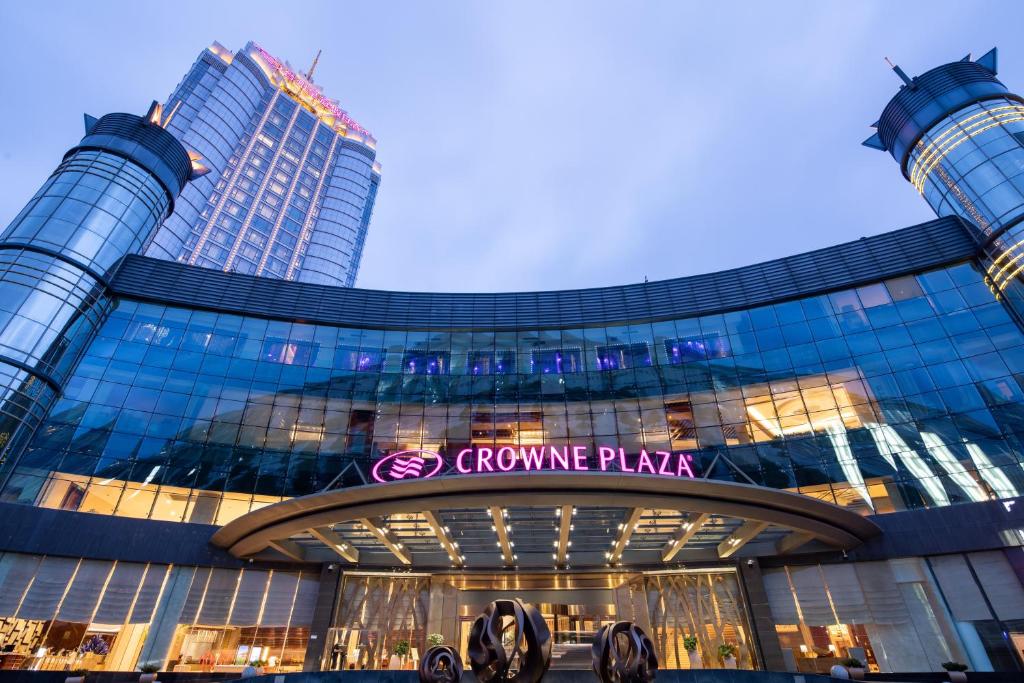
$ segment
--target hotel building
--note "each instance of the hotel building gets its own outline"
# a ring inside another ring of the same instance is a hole
[[[177,199],[175,211],[153,234],[144,251],[146,255],[219,270],[302,282],[351,287],[355,281],[380,180],[380,166],[376,161],[376,139],[313,82],[313,68],[303,74],[252,42],[234,54],[217,43],[204,50],[164,105],[166,129],[202,158],[212,173],[186,187]]]
[[[431,633],[464,650],[471,621],[495,597],[519,597],[538,605],[555,638],[554,668],[588,667],[590,638],[606,621],[634,620],[652,637],[663,669],[719,668],[718,646],[734,645],[739,668],[819,673],[849,655],[882,672],[933,671],[952,659],[979,671],[1021,671],[1024,646],[1024,227],[1024,102],[997,79],[995,53],[939,66],[905,82],[885,108],[867,145],[890,153],[939,216],[930,222],[735,270],[606,288],[524,293],[454,294],[372,291],[306,273],[320,223],[305,215],[310,247],[295,277],[264,278],[255,258],[239,260],[258,202],[240,210],[229,244],[216,236],[251,156],[273,125],[286,140],[302,129],[305,165],[323,131],[319,166],[359,161],[368,205],[375,187],[370,143],[297,105],[281,68],[253,44],[235,55],[211,47],[162,110],[89,119],[85,136],[0,237],[0,368],[5,383],[0,474],[0,668],[130,670],[147,663],[178,672],[236,673],[255,660],[272,672],[384,668],[401,640],[421,655]],[[250,83],[257,133],[205,139],[203,119],[238,78]],[[321,174],[314,196],[334,188]],[[269,99],[255,84],[277,87]]]

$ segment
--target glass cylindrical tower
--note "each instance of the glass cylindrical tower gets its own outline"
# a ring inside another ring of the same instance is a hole
[[[911,79],[897,67],[893,67],[905,84],[885,108],[876,125],[877,132],[863,144],[889,152],[900,163],[903,174],[939,216],[957,215],[975,228],[990,287],[999,296],[1007,296],[1018,312],[1024,313],[1024,287],[1021,283],[1024,267],[1024,98],[1010,92],[996,77],[996,49],[973,62],[969,58],[937,67]]]
[[[106,315],[109,304],[105,291],[108,276],[124,255],[140,252],[153,231],[171,211],[174,199],[192,175],[192,161],[182,145],[159,125],[157,109],[148,117],[119,113],[96,119],[86,116],[86,137],[66,154],[61,164],[0,236],[0,473],[21,449],[63,387],[80,354]]]

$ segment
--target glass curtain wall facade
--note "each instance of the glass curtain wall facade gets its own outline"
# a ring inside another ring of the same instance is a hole
[[[166,220],[145,250],[148,255],[214,269],[296,281],[345,286],[354,285],[380,178],[373,137],[323,94],[310,78],[292,69],[252,42],[235,54],[216,43],[204,51],[164,106],[171,116],[166,128],[202,156],[212,173],[184,190],[174,214]]]
[[[903,174],[939,216],[958,215],[974,227],[984,253],[987,282],[993,291],[1008,298],[1019,316],[1024,314],[1024,294],[1019,278],[1024,271],[1024,228],[1020,227],[1024,212],[1024,101],[997,79],[997,49],[993,49],[973,62],[969,55],[961,61],[943,65],[911,79],[898,67],[894,69],[905,83],[874,125],[879,131],[863,144],[889,152],[900,163]]]
[[[7,378],[0,438],[0,668],[131,670],[146,662],[177,672],[237,674],[250,663],[281,674],[304,668],[411,668],[389,655],[402,639],[420,652],[433,632],[464,648],[468,622],[493,598],[527,596],[551,623],[563,665],[601,623],[628,616],[650,632],[666,667],[771,668],[820,673],[847,655],[876,671],[930,670],[949,660],[968,661],[974,670],[1024,670],[1024,518],[1014,511],[1024,489],[1024,323],[1015,297],[1018,163],[1018,100],[995,79],[994,55],[945,66],[906,82],[867,143],[891,152],[943,219],[818,251],[722,273],[593,290],[455,295],[355,290],[351,286],[376,186],[371,138],[305,77],[252,44],[234,55],[216,44],[204,53],[163,110],[86,119],[87,134],[0,238],[0,372]],[[610,445],[622,450],[605,471],[511,472],[463,472],[462,479],[398,481],[422,462],[404,461],[395,481],[375,487],[372,467],[405,451],[431,452],[440,466],[462,452],[517,453],[534,447],[591,452]],[[680,455],[695,476],[659,479],[627,468],[625,453]],[[502,476],[532,479],[500,505]],[[722,645],[736,646],[735,662],[718,657]],[[365,503],[365,519],[351,514],[352,501]],[[534,562],[512,572],[519,552]],[[199,178],[198,154],[213,172]]]
[[[870,514],[1018,496],[1024,488],[1024,333],[986,285],[980,268],[967,263],[789,302],[704,317],[589,328],[505,331],[362,330],[196,311],[120,299],[1,494],[3,500],[137,517],[223,524],[261,505],[331,487],[363,484],[371,463],[387,453],[418,448],[453,454],[466,447],[617,443],[628,452],[688,450],[708,477],[792,490]]]
[[[129,114],[110,114],[99,120],[86,116],[86,134],[0,236],[0,374],[3,390],[0,412],[0,472],[9,468],[9,456],[20,451],[75,368],[80,356],[110,309],[104,285],[122,257],[136,252],[170,210],[174,198],[193,172],[187,152],[160,126]]]

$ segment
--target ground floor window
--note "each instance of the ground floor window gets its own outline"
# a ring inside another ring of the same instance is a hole
[[[249,663],[257,663],[266,670],[283,672],[302,670],[319,583],[319,572],[255,569],[209,568],[28,555],[7,553],[0,556],[0,669],[132,671],[142,664],[155,664],[163,670],[240,672]]]
[[[1024,553],[1019,547],[1008,550],[873,562],[794,566],[765,570],[764,580],[779,642],[789,665],[799,671],[825,673],[843,658],[854,657],[864,662],[869,670],[885,672],[941,670],[942,662],[959,661],[976,671],[1017,670],[1024,658],[1024,588],[1006,553]]]

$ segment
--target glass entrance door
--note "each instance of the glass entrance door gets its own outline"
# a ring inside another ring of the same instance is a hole
[[[426,651],[428,636],[440,636],[446,644],[457,646],[465,662],[472,623],[493,600],[517,598],[537,606],[553,635],[552,669],[590,669],[590,648],[594,635],[605,624],[631,620],[646,631],[655,645],[661,668],[757,668],[757,657],[746,608],[735,571],[725,568],[718,570],[656,572],[497,574],[456,573],[427,575],[345,575],[334,629],[328,634],[322,667],[326,669],[358,669],[413,668],[420,654]],[[695,637],[700,661],[688,654],[683,641]],[[724,644],[736,650],[732,662],[718,656]],[[406,651],[409,655],[395,656],[396,651]]]

